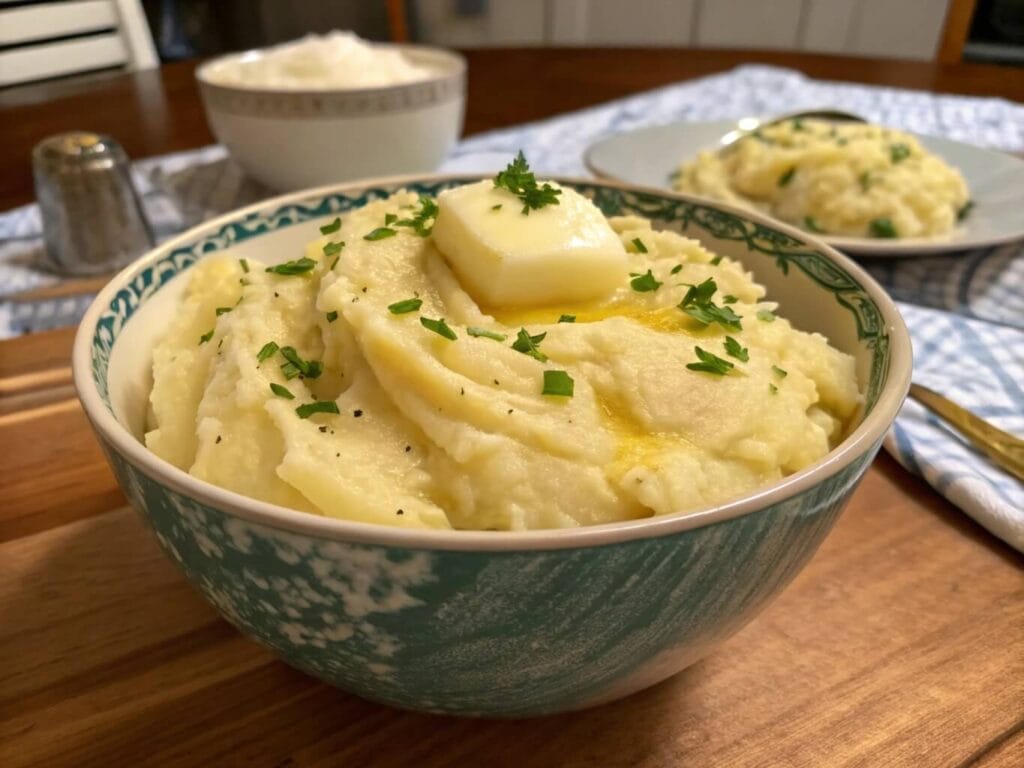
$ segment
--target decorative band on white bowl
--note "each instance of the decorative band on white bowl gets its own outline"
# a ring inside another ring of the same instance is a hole
[[[196,75],[207,110],[247,116],[282,119],[303,118],[365,117],[419,109],[461,98],[465,91],[466,61],[458,54],[434,48],[402,46],[410,62],[434,69],[438,74],[428,79],[383,87],[345,90],[323,89],[318,90],[268,89],[228,85],[210,81],[205,74],[220,62],[219,58],[198,68]]]

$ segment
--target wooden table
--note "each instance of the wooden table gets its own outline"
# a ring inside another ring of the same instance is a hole
[[[705,660],[649,691],[593,711],[523,722],[472,721],[410,714],[358,700],[290,669],[219,619],[163,556],[123,500],[69,389],[67,366],[71,329],[0,342],[0,766],[478,766],[987,766],[1024,764],[1024,575],[1021,558],[883,455],[874,464],[842,519],[808,567],[765,613]],[[470,54],[469,129],[473,131],[528,119],[753,60],[785,64],[818,76],[1024,98],[1024,76],[1019,70],[787,55],[648,51],[490,51]],[[136,158],[210,142],[187,63],[153,73],[26,88],[0,94],[0,208],[27,201],[31,195],[26,152],[36,138],[74,126],[112,131]]]

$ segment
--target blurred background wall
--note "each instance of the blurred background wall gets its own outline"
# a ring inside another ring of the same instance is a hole
[[[772,49],[926,60],[937,58],[950,15],[961,15],[968,29],[963,58],[1024,63],[1024,0],[405,0],[391,4],[403,10],[412,40],[457,47],[508,46],[667,46]],[[291,39],[313,30],[352,29],[370,39],[389,39],[388,0],[143,0],[162,57],[174,58],[255,47]]]

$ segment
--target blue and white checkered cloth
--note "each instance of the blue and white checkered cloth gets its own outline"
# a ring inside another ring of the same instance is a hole
[[[551,174],[585,175],[582,151],[598,138],[644,126],[681,120],[718,120],[809,107],[836,106],[897,128],[941,136],[1008,151],[1024,151],[1024,106],[1003,100],[956,96],[811,80],[797,72],[765,66],[745,66],[721,74],[669,86],[563,116],[476,136],[460,142],[442,169],[456,171],[492,171],[504,165],[510,155],[523,148],[535,169]],[[912,334],[915,351],[915,380],[941,393],[1012,434],[1024,435],[1024,242],[944,256],[866,261],[868,269],[896,298]],[[907,401],[884,446],[903,465],[1001,539],[1024,552],[1024,486],[981,456],[957,433],[916,403]],[[268,193],[242,175],[219,146],[137,162],[134,176],[155,231],[162,238],[213,215],[260,199]],[[77,322],[90,297],[15,303],[3,297],[57,280],[32,266],[42,245],[38,208],[29,205],[0,215],[0,338]]]

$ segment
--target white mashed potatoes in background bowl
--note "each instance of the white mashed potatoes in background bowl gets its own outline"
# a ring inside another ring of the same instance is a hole
[[[663,192],[588,181],[535,179],[520,164],[496,181],[426,176],[339,186],[277,198],[204,224],[155,249],[115,278],[95,300],[75,339],[74,368],[79,395],[122,487],[168,554],[225,618],[299,668],[358,695],[407,708],[469,715],[529,716],[581,708],[625,696],[680,671],[748,621],[799,572],[833,524],[874,456],[905,395],[910,376],[910,340],[893,304],[865,273],[825,244],[756,214]]]

